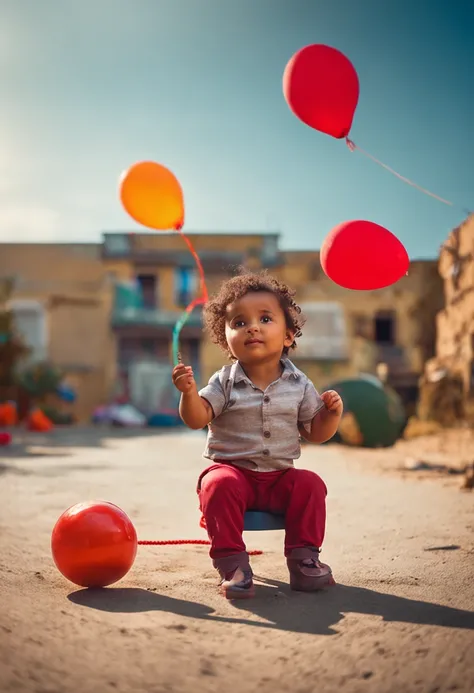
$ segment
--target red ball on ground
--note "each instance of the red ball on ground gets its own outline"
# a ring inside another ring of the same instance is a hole
[[[357,220],[345,222],[332,229],[325,239],[321,248],[320,257],[321,266],[326,275],[339,286],[354,290],[376,290],[392,285],[400,279],[407,273],[409,266],[409,257],[404,247],[395,235],[383,227],[370,221]]]
[[[54,561],[59,571],[74,584],[85,587],[104,587],[116,582],[126,575],[132,566],[137,552],[137,536],[136,531],[130,519],[117,505],[104,501],[91,501],[77,504],[66,510],[58,519],[53,529],[51,540],[51,548]]]

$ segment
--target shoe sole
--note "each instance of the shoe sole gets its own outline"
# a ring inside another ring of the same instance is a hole
[[[324,578],[303,578],[300,576],[296,577],[290,576],[290,587],[293,591],[310,592],[320,591],[332,586],[336,586],[335,578],[331,575]]]
[[[224,587],[219,588],[221,592],[227,600],[245,599],[249,599],[255,597],[255,586],[250,587],[252,588],[246,589],[239,589]]]

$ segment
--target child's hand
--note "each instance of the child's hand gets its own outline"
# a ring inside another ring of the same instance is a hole
[[[331,413],[342,415],[343,409],[343,403],[341,398],[337,392],[333,390],[329,390],[321,394],[321,399],[322,399],[327,410]]]
[[[177,389],[183,393],[186,393],[192,390],[196,385],[193,374],[192,367],[179,363],[173,370],[172,375],[172,379],[173,383]]]

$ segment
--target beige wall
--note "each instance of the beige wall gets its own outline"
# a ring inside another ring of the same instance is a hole
[[[189,239],[197,252],[206,250],[213,251],[245,251],[249,248],[263,248],[264,234],[230,234],[194,233],[189,235]],[[176,232],[169,233],[143,234],[134,234],[133,239],[133,246],[135,250],[152,250],[185,251],[187,247],[182,237]]]
[[[112,286],[106,279],[106,272],[100,257],[100,246],[92,244],[0,244],[0,276],[14,276],[16,280],[11,302],[12,306],[26,300],[38,302],[43,307],[46,319],[47,350],[45,356],[55,365],[64,369],[67,375],[66,380],[77,389],[77,401],[74,406],[74,413],[80,421],[88,420],[96,404],[107,400],[115,378],[115,341],[110,328],[110,315],[113,295]]]

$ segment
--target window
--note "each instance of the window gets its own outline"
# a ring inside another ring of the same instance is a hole
[[[175,302],[177,306],[185,307],[191,303],[195,295],[196,289],[196,272],[194,268],[188,267],[177,267],[175,270]]]
[[[335,302],[314,302],[300,305],[307,322],[303,327],[303,335],[298,341],[298,346],[295,354],[296,358],[302,358],[320,360],[343,360],[347,358],[347,340],[346,323],[342,305]]]
[[[144,308],[153,309],[157,307],[157,279],[156,275],[138,274],[136,279],[142,298],[142,304]]]
[[[14,300],[9,303],[8,308],[13,312],[14,316],[15,328],[30,351],[27,357],[29,362],[38,362],[47,359],[47,317],[46,312],[43,306],[40,302],[32,300]]]
[[[133,360],[137,350],[136,339],[132,337],[124,337],[120,336],[117,341],[118,355],[118,362],[121,368],[128,368],[129,363]]]
[[[391,311],[384,311],[376,314],[374,320],[374,337],[376,343],[382,346],[391,346],[395,345],[396,338],[395,333],[395,314]]]
[[[145,356],[152,357],[154,356],[157,350],[156,340],[153,338],[145,338],[141,340],[140,346],[142,354]]]
[[[263,241],[262,257],[263,263],[273,263],[277,259],[278,255],[278,234],[271,234],[264,236]]]
[[[103,241],[103,245],[105,253],[109,257],[113,256],[117,257],[126,256],[130,253],[130,240],[128,234],[118,233],[112,233],[110,234],[104,234]]]

